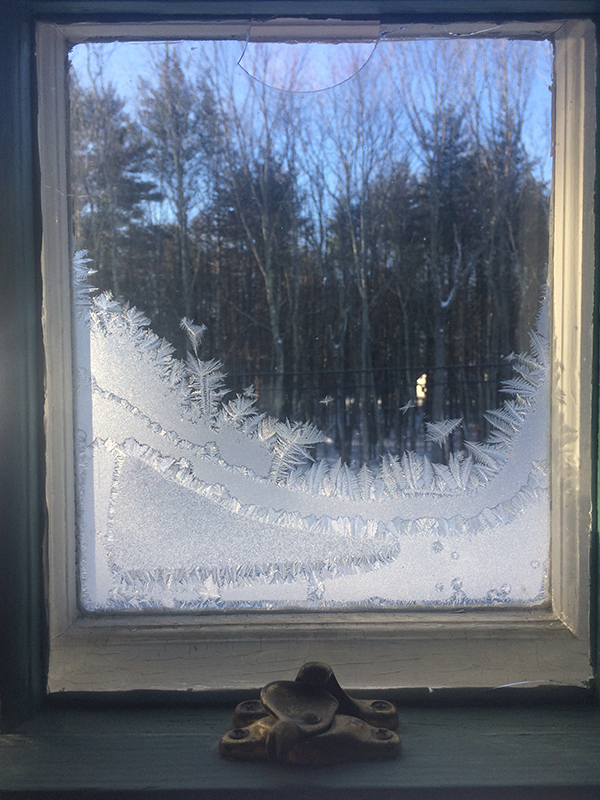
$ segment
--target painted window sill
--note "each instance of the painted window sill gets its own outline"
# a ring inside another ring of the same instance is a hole
[[[346,797],[382,797],[393,792],[393,798],[438,797],[441,789],[454,791],[443,798],[507,797],[501,790],[511,787],[511,798],[599,798],[600,794],[600,708],[590,705],[558,705],[537,707],[465,708],[404,708],[400,732],[404,750],[402,757],[392,762],[375,762],[332,767],[306,768],[254,763],[234,763],[219,758],[216,747],[219,738],[229,727],[229,708],[49,711],[41,714],[16,734],[0,736],[0,791],[57,792],[84,790],[131,792],[192,790],[190,797],[254,797],[280,797],[283,788],[287,797],[334,797],[338,791]]]

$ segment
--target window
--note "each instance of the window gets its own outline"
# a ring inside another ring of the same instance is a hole
[[[299,607],[313,609],[546,603],[549,525],[548,464],[548,313],[539,309],[547,275],[551,107],[552,59],[549,41],[461,40],[399,41],[393,28],[374,42],[337,44],[219,41],[86,43],[71,50],[71,167],[76,249],[89,248],[94,274],[85,284],[85,263],[77,264],[75,293],[77,524],[81,605],[87,611],[210,611]],[[90,299],[89,282],[110,292]],[[287,91],[271,86],[287,75]]]
[[[40,25],[38,33],[39,76],[41,85],[40,132],[44,195],[45,344],[48,363],[48,490],[50,511],[51,689],[180,688],[232,688],[257,685],[273,674],[272,663],[295,665],[301,660],[321,658],[337,665],[354,662],[358,647],[371,663],[387,665],[376,673],[380,686],[485,686],[532,681],[579,684],[590,678],[588,612],[585,590],[587,586],[591,468],[589,461],[591,386],[584,364],[590,363],[592,279],[591,205],[594,145],[585,134],[594,128],[593,96],[595,55],[591,24],[561,21],[528,29],[525,24],[502,26],[502,35],[551,36],[555,45],[555,149],[551,295],[553,330],[553,394],[550,453],[552,509],[550,607],[527,610],[483,609],[471,612],[386,610],[381,612],[347,611],[335,615],[280,612],[263,615],[236,612],[223,617],[144,616],[129,620],[116,616],[81,615],[77,599],[72,430],[73,425],[69,253],[65,143],[64,55],[69,44],[95,37],[136,38],[136,26]],[[153,31],[153,38],[194,38],[189,26],[172,24]],[[341,668],[341,680],[349,686],[363,684],[361,668]],[[201,36],[223,35],[223,25],[212,31],[203,27]],[[326,39],[336,27],[324,25]]]

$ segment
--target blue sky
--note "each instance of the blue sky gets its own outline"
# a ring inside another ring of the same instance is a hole
[[[353,73],[358,69],[366,73],[377,68],[391,47],[401,48],[403,43],[382,42],[378,45],[369,42],[361,45],[320,44],[270,45],[269,69],[259,77],[277,90],[284,86],[290,73],[290,65],[295,58],[301,65],[297,72],[296,87],[307,94],[298,95],[298,102],[309,110],[315,94],[321,95],[320,102],[324,102],[328,86],[351,81]],[[76,46],[70,53],[71,62],[82,84],[89,83],[88,71],[97,71],[99,63],[103,65],[104,79],[113,83],[127,104],[126,110],[134,116],[138,95],[138,82],[140,77],[152,80],[152,52],[160,52],[162,43],[132,42],[116,42]],[[550,45],[546,42],[526,42],[510,42],[511,52],[525,48],[532,65],[530,72],[531,87],[523,137],[528,152],[537,162],[537,176],[547,181],[551,178],[550,144],[551,94],[549,87],[552,81]],[[233,74],[239,97],[243,95],[253,71],[253,63],[260,62],[262,45],[237,41],[226,42],[228,64]],[[190,64],[190,71],[201,56],[206,43],[187,41],[178,43],[182,56],[182,62]],[[430,90],[426,75],[420,77],[417,90],[426,95]],[[447,41],[434,40],[427,43],[428,48],[449,46]],[[489,49],[499,45],[495,40],[483,40]],[[474,46],[471,40],[463,42],[466,48]],[[478,73],[477,62],[473,62]]]

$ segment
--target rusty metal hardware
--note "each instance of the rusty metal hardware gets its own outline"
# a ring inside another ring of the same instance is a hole
[[[367,700],[352,698],[341,688],[331,668],[322,662],[310,662],[303,665],[294,681],[275,681],[262,688],[260,700],[249,700],[239,704],[235,709],[232,729],[221,738],[219,749],[222,756],[242,760],[265,760],[307,765],[322,765],[361,760],[392,758],[400,755],[401,745],[398,735],[393,732],[398,724],[398,714],[393,704],[384,700]]]

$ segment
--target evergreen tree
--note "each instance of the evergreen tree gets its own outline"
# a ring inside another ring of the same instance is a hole
[[[131,122],[124,110],[125,104],[112,84],[105,85],[101,69],[93,77],[91,88],[83,89],[74,74],[71,81],[71,166],[76,243],[77,249],[87,249],[92,257],[97,275],[95,279],[100,289],[110,289],[117,297],[122,294],[126,277],[126,260],[127,241],[132,226],[143,217],[145,202],[159,199],[155,185],[145,178],[148,161],[147,147],[136,124]]]

